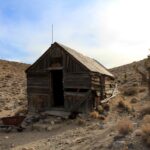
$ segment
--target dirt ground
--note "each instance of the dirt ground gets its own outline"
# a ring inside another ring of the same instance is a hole
[[[112,109],[109,111],[105,120],[91,118],[90,116],[80,116],[73,120],[67,119],[63,119],[57,118],[61,121],[55,123],[56,117],[49,117],[34,124],[22,132],[21,133],[14,131],[6,134],[4,130],[0,132],[0,150],[47,150],[80,150],[78,149],[87,150],[131,150],[148,150],[149,148],[142,143],[141,137],[136,137],[134,131],[141,125],[141,121],[138,117],[138,113],[141,107],[150,104],[147,100],[143,101],[139,100],[139,102],[133,104],[134,108],[138,109],[132,113],[121,112],[116,106],[122,97],[122,95],[118,95],[117,97],[112,100],[110,104]],[[117,125],[119,121],[126,118],[129,118],[134,126],[134,130],[129,134],[125,136],[117,137],[120,136],[118,133]],[[144,92],[135,96],[138,98],[144,96]],[[128,97],[127,101],[129,101],[134,97]]]
[[[54,125],[53,126],[50,131],[45,131],[45,128],[39,126],[37,127],[33,127],[32,129],[28,129],[28,131],[26,131],[19,133],[15,131],[9,133],[1,132],[0,137],[0,149],[12,149],[17,150],[25,148],[27,149],[31,148],[39,150],[42,149],[44,150],[49,149],[53,150],[58,149],[68,149],[72,150],[83,149],[93,149],[93,150],[97,148],[104,147],[110,146],[106,144],[113,140],[114,132],[114,123],[105,124],[104,127],[101,127],[100,121],[91,119],[87,120],[85,124],[81,125],[78,124],[78,120],[77,119],[75,120],[66,120],[58,124]]]

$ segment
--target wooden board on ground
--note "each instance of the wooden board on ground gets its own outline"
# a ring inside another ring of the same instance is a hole
[[[49,111],[46,111],[45,114],[52,116],[62,117],[63,118],[68,119],[68,118],[70,114],[70,112],[66,112],[61,110],[53,110]]]

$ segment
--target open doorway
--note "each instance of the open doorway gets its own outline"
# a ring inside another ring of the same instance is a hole
[[[53,95],[53,106],[56,107],[64,107],[64,99],[63,84],[63,71],[61,70],[52,70],[51,73],[52,81]]]

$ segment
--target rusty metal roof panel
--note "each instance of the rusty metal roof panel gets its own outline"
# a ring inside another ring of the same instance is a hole
[[[81,63],[88,69],[92,72],[98,72],[98,73],[113,77],[115,76],[109,72],[105,67],[96,60],[95,60],[80,53],[75,50],[68,47],[62,44],[58,43],[56,43],[60,46],[71,55]]]

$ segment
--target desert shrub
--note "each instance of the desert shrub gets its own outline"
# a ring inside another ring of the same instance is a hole
[[[137,94],[137,88],[132,87],[130,88],[126,88],[123,93],[125,96],[133,96]]]
[[[146,106],[144,107],[140,110],[140,114],[143,116],[150,114],[150,106]]]
[[[142,130],[142,139],[145,144],[149,146],[150,146],[150,114],[148,114],[143,117],[143,118],[141,130]],[[144,108],[147,108],[143,110],[146,110],[145,112],[147,113],[147,110],[149,108],[150,108],[150,107],[146,107]]]
[[[6,78],[12,78],[12,76],[13,75],[9,74],[4,77]]]
[[[104,110],[102,106],[103,105],[98,105],[97,110],[99,113],[100,114],[104,112]]]
[[[85,125],[86,123],[86,121],[84,119],[80,118],[77,119],[77,124],[80,125]]]
[[[121,120],[118,124],[117,128],[119,133],[123,135],[127,135],[128,134],[133,130],[133,126],[132,122],[128,119],[123,119],[125,120]]]
[[[96,111],[94,111],[90,113],[90,117],[95,118],[93,119],[98,119],[99,117],[99,113]]]
[[[126,101],[121,100],[118,102],[118,106],[117,104],[118,108],[119,108],[125,111],[130,112],[132,108],[130,103]]]
[[[150,146],[150,125],[148,122],[146,125],[145,123],[142,127],[142,133],[143,131],[142,137],[143,141],[149,146]]]
[[[138,99],[136,98],[132,98],[130,102],[133,103],[137,103],[138,101]]]
[[[107,111],[111,110],[110,109],[110,108],[109,104],[103,104],[103,109]]]
[[[143,119],[143,124],[148,124],[149,123],[150,125],[150,115],[145,115]]]
[[[99,119],[104,121],[106,118],[105,116],[101,115],[100,114]]]
[[[132,86],[136,87],[137,85],[138,87],[138,83],[133,83]]]
[[[146,91],[146,89],[144,88],[140,88],[142,89],[139,89],[140,94],[141,93]]]

